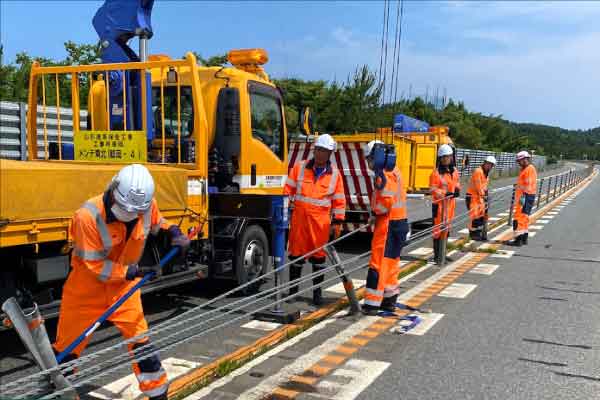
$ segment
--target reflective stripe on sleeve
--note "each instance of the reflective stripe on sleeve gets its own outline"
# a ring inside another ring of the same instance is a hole
[[[74,255],[84,260],[91,261],[99,261],[104,259],[107,255],[105,251],[101,250],[84,250],[76,247],[73,251]]]
[[[99,280],[103,282],[107,281],[111,276],[112,275],[113,263],[111,260],[105,258],[102,270],[99,277]]]

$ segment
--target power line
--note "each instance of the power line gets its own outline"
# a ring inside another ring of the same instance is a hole
[[[387,17],[386,10],[387,0],[384,0],[384,17],[382,25],[381,47],[380,52],[380,61],[378,79],[378,85],[382,84],[381,83],[382,74],[383,60],[384,47],[385,29],[385,22]]]
[[[389,98],[389,102],[392,103],[392,97],[394,90],[395,84],[397,84],[396,75],[396,68],[397,64],[396,60],[397,58],[396,52],[397,54],[398,40],[399,27],[400,9],[400,0],[397,0],[396,24],[395,28],[394,41],[393,57],[392,58],[393,62],[392,63],[392,79]]]
[[[398,88],[399,74],[400,54],[401,48],[402,30],[404,10],[404,0],[400,0],[400,21],[399,25],[398,44],[398,49],[396,63],[395,89],[394,94],[394,104],[397,100]]]

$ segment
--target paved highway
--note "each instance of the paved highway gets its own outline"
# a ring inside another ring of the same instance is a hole
[[[273,325],[256,323],[247,318],[242,321],[226,328],[218,330],[174,349],[167,354],[162,355],[162,359],[167,359],[171,370],[178,374],[197,366],[208,363],[253,341],[265,334]],[[144,298],[144,306],[147,318],[151,325],[155,325],[194,307],[223,292],[226,288],[218,288],[208,283],[200,281],[146,296]],[[2,360],[0,364],[1,384],[29,374],[36,370],[29,355],[24,350],[13,331],[0,332],[0,342],[2,342]],[[91,398],[126,398],[126,393],[137,394],[128,368],[124,368],[98,380],[85,389],[92,392]],[[107,325],[95,333],[87,352],[120,342],[120,336],[114,327]],[[360,236],[340,246],[342,258],[346,258],[368,250],[369,239],[365,236]],[[315,309],[304,298],[299,301],[287,307],[297,307],[304,313]],[[492,215],[507,209],[510,195],[492,208]],[[52,340],[56,329],[55,320],[45,322]],[[430,246],[429,239],[425,242],[413,245],[406,249],[405,254],[424,246]],[[514,178],[494,181],[494,187],[501,187],[512,183]],[[334,290],[326,293],[332,299],[340,295]],[[364,279],[364,270],[353,275],[359,279]],[[465,222],[456,225],[455,232],[465,227]],[[569,164],[561,170],[582,166]],[[539,175],[556,174],[557,170],[552,170]],[[226,302],[237,301],[238,297],[227,298]],[[458,212],[464,212],[464,207],[458,206]]]

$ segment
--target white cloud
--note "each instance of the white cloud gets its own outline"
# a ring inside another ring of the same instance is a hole
[[[527,51],[508,52],[492,55],[470,54],[458,57],[432,52],[426,54],[415,51],[414,46],[403,46],[400,67],[400,91],[407,91],[410,84],[414,93],[423,93],[428,85],[431,90],[447,88],[449,96],[464,101],[469,108],[484,113],[501,114],[512,120],[536,122],[562,126],[568,128],[589,128],[597,125],[600,112],[600,102],[596,100],[600,89],[600,53],[598,49],[600,31],[570,35],[552,42],[543,41]],[[331,43],[324,41],[298,43],[288,47],[294,49],[294,63],[288,72],[292,75],[312,79],[322,79],[345,78],[357,65],[369,64],[374,71],[378,70],[380,42],[375,36],[358,35],[347,29],[340,30],[352,45],[341,46],[339,42]],[[521,39],[499,30],[490,32],[488,36],[500,40],[517,42]],[[277,57],[273,57],[273,69],[278,70]],[[478,32],[470,32],[474,37]]]

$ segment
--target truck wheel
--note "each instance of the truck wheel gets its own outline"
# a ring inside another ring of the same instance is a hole
[[[243,233],[239,241],[236,256],[236,276],[238,285],[244,284],[261,276],[267,271],[269,259],[269,243],[266,235],[263,229],[257,225],[250,225]],[[260,280],[242,290],[244,294],[254,293],[258,291],[262,283]]]

